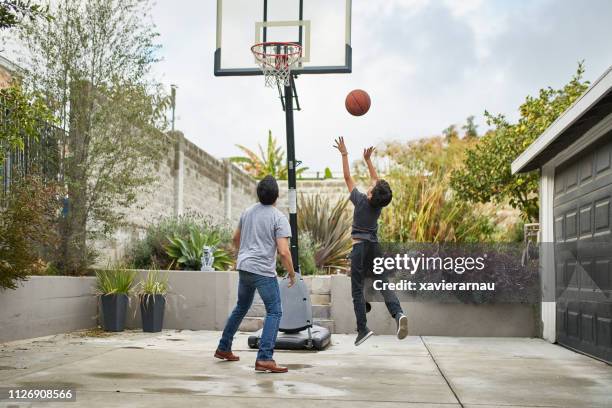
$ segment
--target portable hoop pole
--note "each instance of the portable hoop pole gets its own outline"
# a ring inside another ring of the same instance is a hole
[[[284,85],[284,102],[286,125],[287,157],[288,179],[288,191],[289,219],[291,230],[290,247],[294,269],[299,272],[298,253],[298,239],[297,216],[297,203],[296,180],[296,167],[294,133],[293,108],[293,92],[292,83]],[[293,78],[290,78],[290,82],[293,82]]]

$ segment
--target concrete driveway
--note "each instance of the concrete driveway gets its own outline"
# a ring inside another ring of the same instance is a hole
[[[290,366],[289,374],[266,374],[253,372],[255,352],[248,349],[246,332],[237,336],[234,349],[242,357],[238,363],[223,362],[212,358],[220,333],[208,331],[166,331],[156,335],[130,331],[103,337],[96,333],[79,332],[27,340],[0,345],[0,386],[42,387],[46,385],[62,383],[77,390],[76,402],[44,403],[0,403],[2,407],[20,406],[113,407],[274,407],[278,406],[305,407],[479,407],[612,407],[612,367],[590,358],[538,339],[518,338],[478,338],[410,337],[401,342],[391,336],[376,336],[357,348],[353,346],[353,336],[333,335],[333,345],[324,352],[276,352],[277,362]]]

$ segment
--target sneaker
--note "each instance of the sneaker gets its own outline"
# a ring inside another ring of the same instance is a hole
[[[375,333],[367,328],[365,331],[358,333],[358,335],[355,341],[355,346],[359,346],[360,345],[364,342]]]
[[[408,320],[406,316],[402,313],[400,313],[396,316],[397,330],[397,338],[401,340],[408,336]]]

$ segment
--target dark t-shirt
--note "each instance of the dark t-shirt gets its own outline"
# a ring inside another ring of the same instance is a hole
[[[378,219],[381,213],[381,208],[375,208],[371,206],[368,200],[367,195],[361,192],[356,187],[351,191],[349,199],[354,205],[353,221],[351,234],[352,238],[373,242],[377,242]]]

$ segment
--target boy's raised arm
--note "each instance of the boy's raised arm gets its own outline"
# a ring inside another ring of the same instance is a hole
[[[368,168],[369,174],[371,179],[374,183],[378,181],[378,176],[376,170],[371,161],[371,156],[375,149],[373,146],[367,147],[369,148],[364,149],[363,156],[366,162]]]
[[[348,159],[348,154],[343,137],[340,137],[334,141],[335,143],[334,147],[339,150],[342,156],[342,161],[343,173],[346,185],[350,193],[354,189],[355,183],[350,173],[350,169]]]

